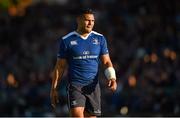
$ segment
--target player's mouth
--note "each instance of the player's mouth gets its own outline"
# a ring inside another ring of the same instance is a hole
[[[92,26],[88,26],[85,28],[92,29]]]

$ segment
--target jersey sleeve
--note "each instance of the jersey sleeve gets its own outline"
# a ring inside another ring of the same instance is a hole
[[[58,50],[57,57],[60,58],[67,58],[67,45],[66,47],[65,43],[63,39],[59,39],[58,42]]]
[[[108,54],[110,52],[108,50],[106,38],[103,36],[101,40],[101,48],[100,55]]]

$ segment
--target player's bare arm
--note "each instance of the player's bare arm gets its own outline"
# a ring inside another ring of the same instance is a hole
[[[56,108],[56,104],[59,102],[58,97],[58,91],[57,90],[59,81],[60,81],[63,74],[64,70],[66,67],[67,63],[65,59],[57,59],[57,61],[53,72],[52,83],[50,95],[51,100],[51,104],[53,108]]]
[[[101,56],[101,60],[103,65],[104,70],[105,68],[105,73],[107,70],[107,73],[111,72],[109,73],[113,75],[114,76],[107,76],[110,74],[107,75],[106,76],[108,80],[108,87],[113,91],[115,91],[117,87],[116,78],[115,73],[115,69],[114,71],[113,65],[110,58],[109,54],[106,54]]]

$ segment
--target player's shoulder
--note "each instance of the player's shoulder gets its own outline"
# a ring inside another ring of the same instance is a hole
[[[73,31],[67,34],[62,37],[63,40],[68,39],[77,34],[75,33],[77,32]]]
[[[98,36],[103,37],[103,34],[99,33],[95,31],[91,31],[91,33]]]

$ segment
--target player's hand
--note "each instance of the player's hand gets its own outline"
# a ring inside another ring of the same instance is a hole
[[[114,92],[117,88],[117,84],[115,79],[109,79],[108,81],[108,85],[109,89],[113,91]]]
[[[55,89],[51,89],[50,95],[51,103],[52,107],[55,109],[56,108],[56,104],[59,102],[58,95],[58,91]]]

